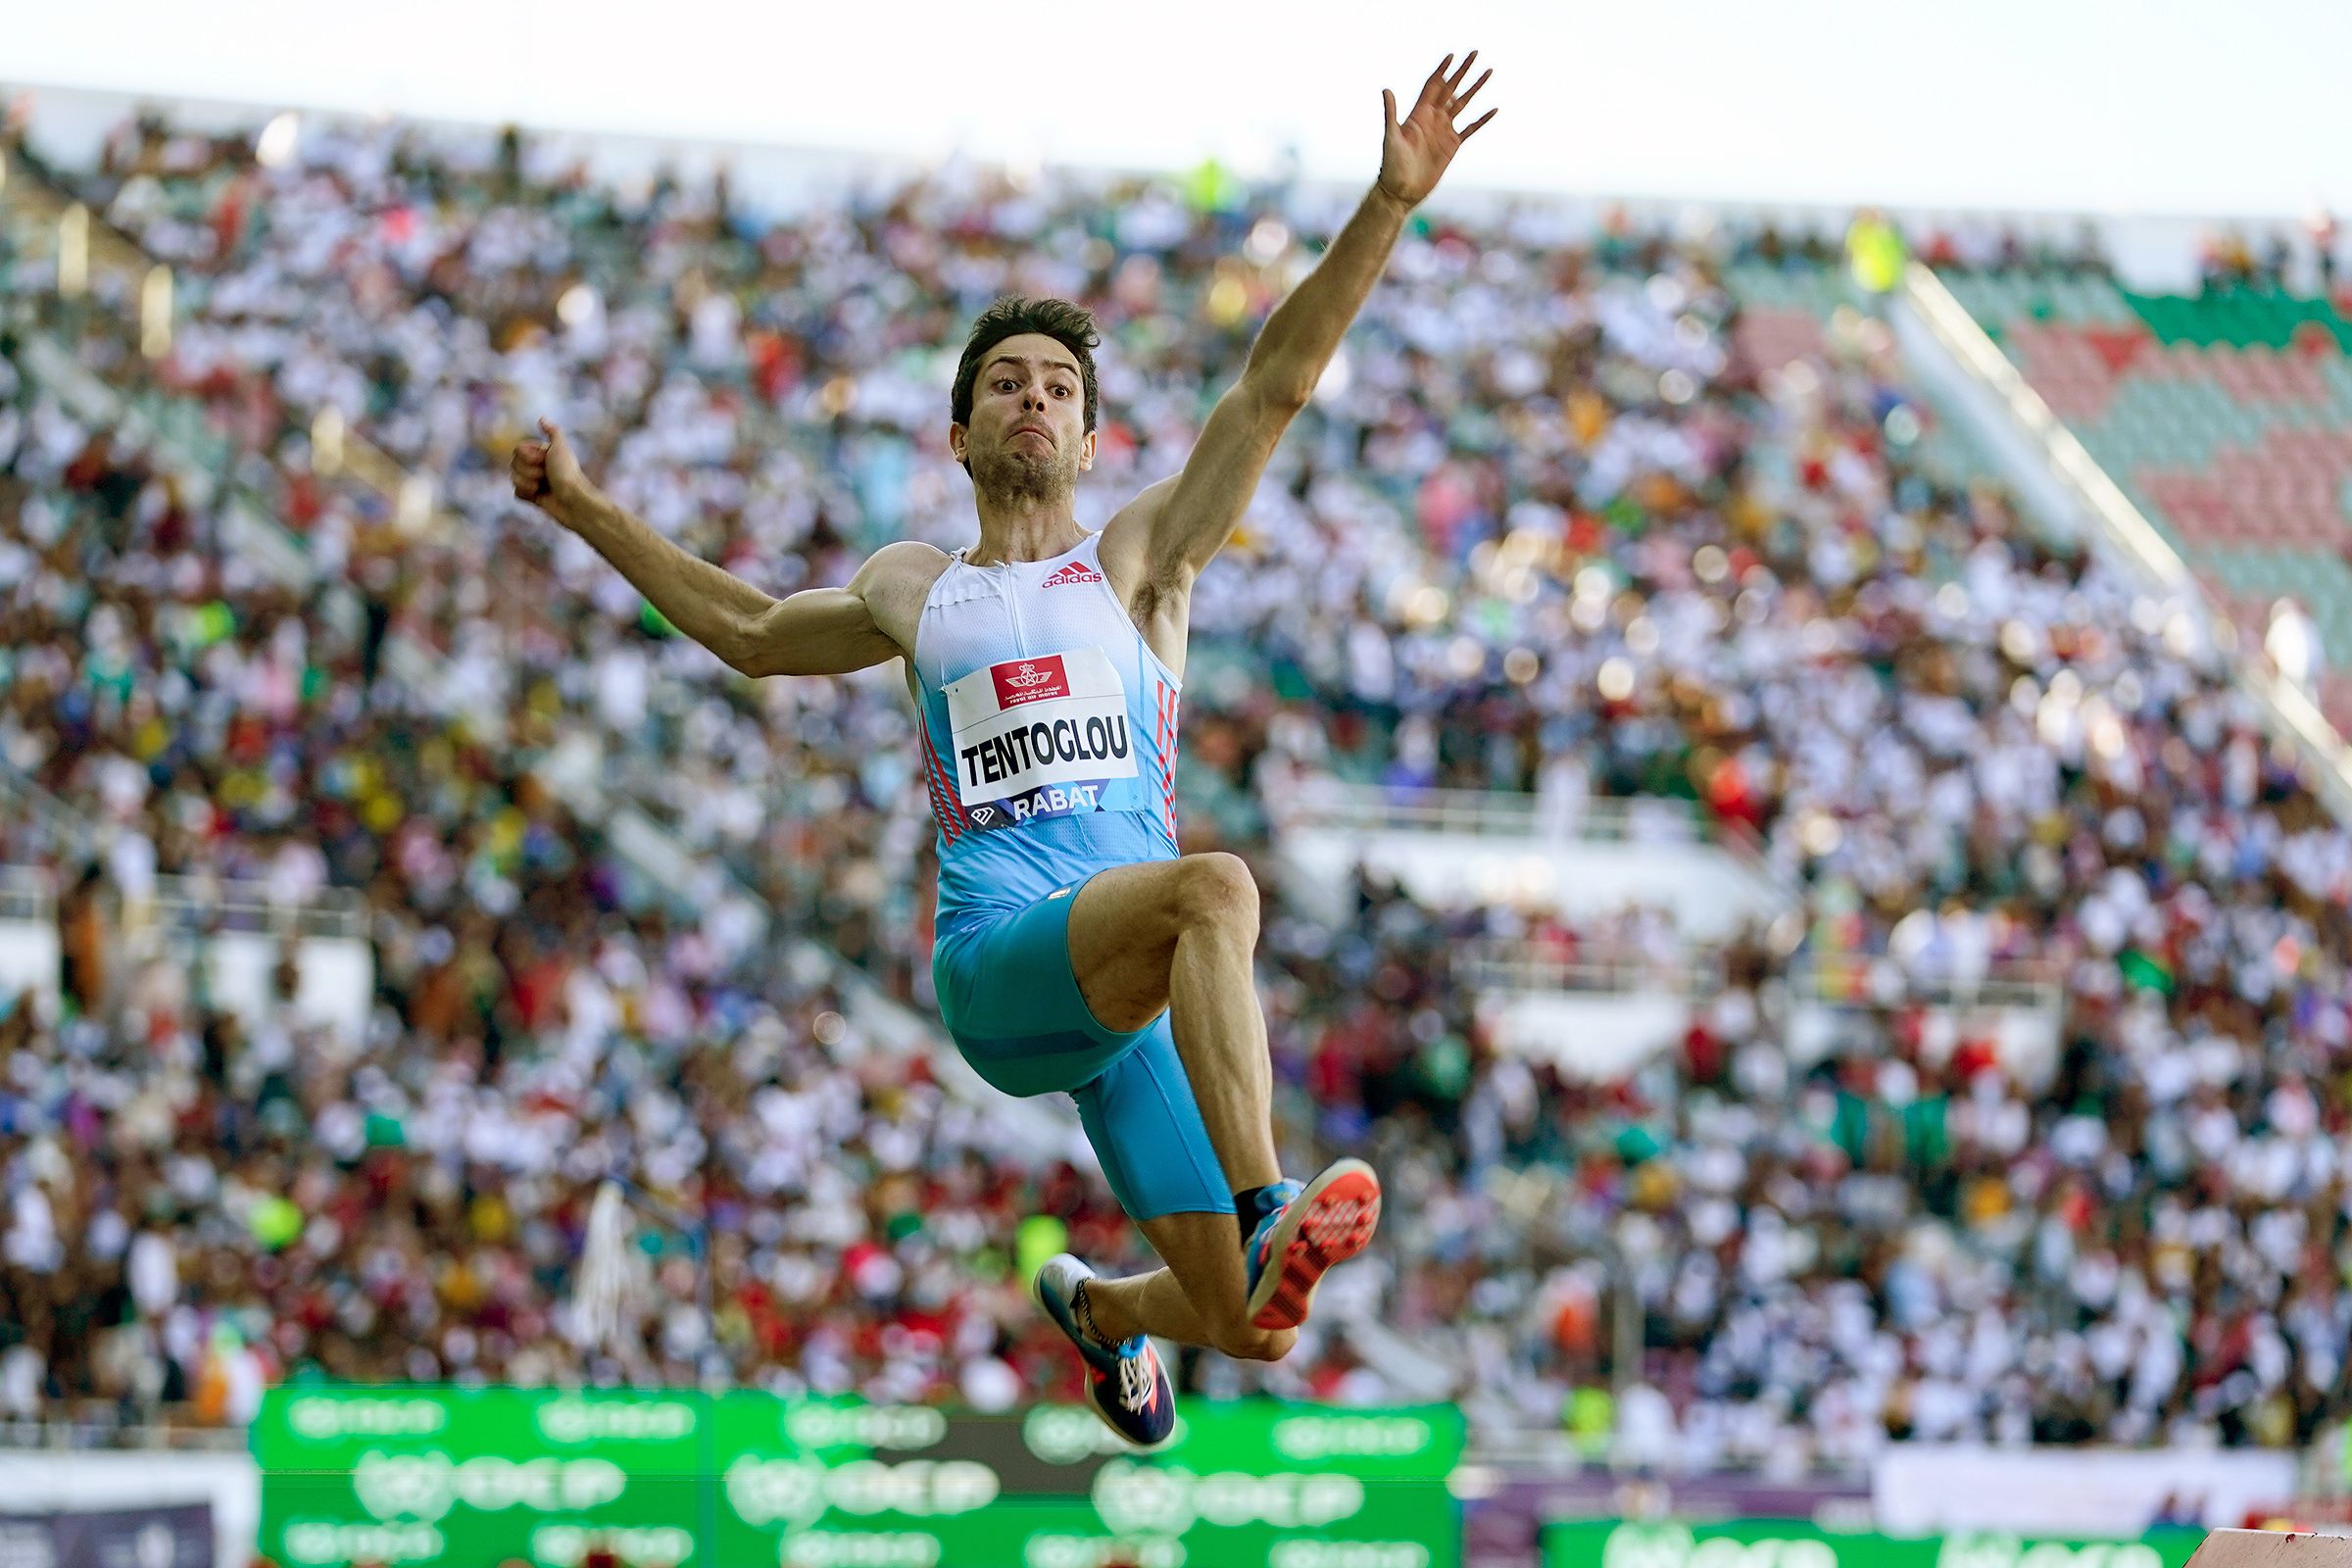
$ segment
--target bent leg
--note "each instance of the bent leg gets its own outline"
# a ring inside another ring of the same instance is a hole
[[[1267,1186],[1282,1179],[1271,1122],[1271,1061],[1251,963],[1258,928],[1258,891],[1245,863],[1230,854],[1210,854],[1110,868],[1092,877],[1072,900],[1067,936],[1071,966],[1085,1003],[1102,1028],[1122,1033],[1143,1028],[1164,1009],[1195,1099],[1231,1191]]]
[[[1296,1329],[1261,1330],[1249,1323],[1247,1279],[1229,1214],[1179,1213],[1137,1222],[1167,1266],[1144,1275],[1090,1281],[1086,1290],[1095,1329],[1106,1342],[1116,1343],[1139,1333],[1213,1349],[1238,1358],[1273,1361],[1286,1356],[1297,1341]]]
[[[1090,1280],[1086,1292],[1095,1330],[1113,1344],[1143,1332],[1245,1357],[1270,1359],[1286,1352],[1292,1340],[1249,1326],[1249,1284],[1242,1248],[1238,1247],[1231,1200],[1186,1068],[1163,1016],[1123,1056],[1074,1093],[1083,1126],[1102,1164],[1106,1181],[1167,1266],[1127,1280]]]

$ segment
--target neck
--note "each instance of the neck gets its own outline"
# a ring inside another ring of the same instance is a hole
[[[980,540],[963,558],[971,564],[985,565],[1003,563],[1049,560],[1069,551],[1085,536],[1071,514],[1070,497],[1066,492],[1048,495],[983,495],[978,498]]]

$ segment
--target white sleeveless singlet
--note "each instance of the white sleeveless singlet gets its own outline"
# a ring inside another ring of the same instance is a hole
[[[920,710],[922,760],[937,825],[941,865],[938,934],[1021,907],[1107,866],[1176,858],[1174,785],[1180,682],[1154,655],[1106,582],[1099,558],[1100,533],[1089,533],[1073,550],[1048,561],[974,566],[956,556],[931,588],[920,615],[913,662]]]

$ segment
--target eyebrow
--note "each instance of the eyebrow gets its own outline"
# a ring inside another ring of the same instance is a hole
[[[997,366],[1008,364],[1018,367],[1025,368],[1033,363],[1042,363],[1052,369],[1063,370],[1074,375],[1078,373],[1078,367],[1070,361],[1044,361],[1034,362],[1024,357],[1006,356],[996,356],[986,368],[993,370]]]

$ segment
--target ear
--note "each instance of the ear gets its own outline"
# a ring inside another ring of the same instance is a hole
[[[962,423],[951,421],[948,433],[948,442],[951,455],[958,464],[967,462],[966,452],[969,436],[968,427]]]
[[[1080,450],[1078,466],[1080,471],[1089,471],[1093,466],[1097,451],[1097,432],[1090,430],[1084,435]]]

